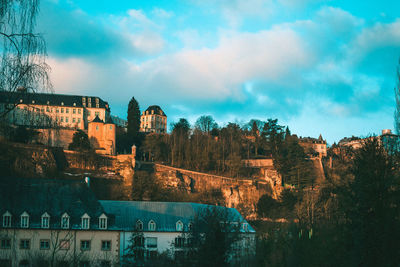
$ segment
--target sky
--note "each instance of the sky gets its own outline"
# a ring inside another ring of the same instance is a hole
[[[396,0],[365,0],[361,1],[333,0],[128,0],[121,1],[97,0],[42,0],[36,30],[42,33],[47,43],[48,63],[52,67],[51,76],[55,93],[99,96],[110,104],[112,114],[126,119],[128,102],[134,96],[143,112],[149,105],[159,105],[167,115],[169,123],[186,117],[192,125],[200,115],[212,115],[221,127],[230,122],[245,123],[252,119],[266,120],[277,118],[280,125],[288,125],[292,133],[302,136],[317,137],[321,134],[331,144],[347,136],[364,136],[380,133],[382,129],[392,129],[395,104],[396,69],[400,63],[400,2]]]

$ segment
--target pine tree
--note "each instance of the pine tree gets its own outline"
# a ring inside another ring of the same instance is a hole
[[[135,98],[133,97],[132,97],[129,103],[128,108],[128,113],[127,120],[128,118],[127,132],[128,136],[132,143],[134,143],[137,139],[140,127],[140,110],[139,105]]]

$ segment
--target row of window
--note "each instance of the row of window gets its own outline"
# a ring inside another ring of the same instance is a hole
[[[151,231],[156,231],[156,223],[152,220],[151,219],[148,223],[148,230]],[[143,231],[143,223],[141,220],[137,220],[136,222],[135,229],[138,231]],[[181,221],[177,221],[179,222],[176,222],[176,231],[181,232],[184,230],[184,226],[182,222]],[[192,223],[189,223],[188,226],[188,230],[191,231],[192,229]]]
[[[72,118],[72,123],[79,123],[81,122],[81,118]],[[60,118],[60,122],[64,122],[64,118],[62,115]],[[69,121],[69,117],[65,117],[65,122],[68,123]],[[58,117],[55,119],[58,120]]]
[[[102,260],[98,263],[101,265],[94,264],[89,261],[80,261],[79,263],[79,267],[88,267],[92,266],[107,267],[111,267],[111,261],[106,260]],[[3,267],[12,267],[12,260],[8,259],[0,259],[0,266]],[[33,266],[39,266],[43,267],[50,266],[50,261],[46,260],[40,260],[35,263],[38,264]],[[26,260],[20,260],[18,266],[21,267],[27,267],[31,266],[31,264],[28,260],[24,259]],[[69,262],[67,261],[57,261],[56,267],[57,266],[63,267],[66,266],[70,266]]]
[[[20,239],[19,242],[19,249],[30,249],[31,247],[31,240],[29,239]],[[71,240],[60,240],[56,249],[67,250],[70,248],[70,241],[73,241]],[[50,249],[50,245],[51,245],[50,239],[40,239],[39,244],[40,249],[42,250],[46,250]],[[1,239],[0,244],[0,248],[3,249],[11,249],[11,239],[7,238],[3,239]],[[80,243],[80,249],[83,250],[87,251],[91,249],[91,240],[81,240]],[[102,240],[101,243],[101,250],[106,251],[110,251],[111,249],[111,240]]]
[[[29,222],[30,218],[29,213],[25,212],[20,215],[20,228],[29,228]],[[62,229],[70,229],[70,216],[65,212],[61,217],[60,225]],[[12,226],[12,214],[8,211],[3,214],[3,228],[7,228]],[[46,211],[41,217],[41,228],[46,229],[50,228],[50,216]],[[85,213],[81,218],[81,229],[90,229],[90,219],[91,219],[89,215]],[[99,218],[99,223],[98,228],[103,230],[107,229],[107,216],[103,213]]]

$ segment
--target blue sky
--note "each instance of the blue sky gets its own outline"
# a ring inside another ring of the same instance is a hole
[[[127,105],[132,95],[137,99],[142,110],[153,104],[160,105],[168,116],[169,123],[185,116],[192,123],[201,115],[212,115],[221,126],[230,121],[242,123],[254,119],[278,118],[280,124],[289,125],[291,131],[299,135],[317,137],[320,133],[331,143],[350,135],[364,136],[393,128],[395,74],[400,56],[400,3],[396,0],[337,1],[307,0],[178,0],[160,1],[42,0],[37,30],[44,34],[47,44],[52,79],[56,93],[97,95],[110,103],[112,114],[126,118]]]

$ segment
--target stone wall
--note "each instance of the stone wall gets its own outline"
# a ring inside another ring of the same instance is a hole
[[[271,193],[271,187],[270,182],[264,180],[236,179],[186,170],[157,164],[154,167],[156,176],[165,187],[177,188],[187,193],[208,192],[214,190],[220,190],[225,200],[225,206],[237,208],[242,213],[250,217],[255,216],[256,206],[260,197],[264,194]]]

